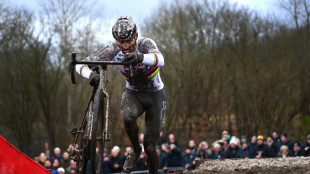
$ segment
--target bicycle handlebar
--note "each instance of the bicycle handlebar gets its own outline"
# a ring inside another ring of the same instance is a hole
[[[68,70],[71,77],[71,82],[74,84],[76,84],[75,75],[74,73],[75,69],[75,65],[79,64],[96,65],[129,65],[129,83],[132,84],[133,84],[133,79],[132,81],[133,75],[133,65],[128,63],[124,63],[119,61],[76,61],[76,52],[72,52],[71,56],[71,60],[69,64],[69,68]]]

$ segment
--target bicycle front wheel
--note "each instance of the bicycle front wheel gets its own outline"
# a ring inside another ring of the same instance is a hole
[[[103,153],[102,155],[103,150],[101,149],[102,145],[103,142],[104,144],[103,135],[103,105],[104,103],[102,90],[99,87],[96,91],[94,98],[92,109],[92,118],[90,118],[91,125],[90,136],[90,159],[91,173],[95,174],[96,173],[103,170],[100,170],[102,166],[102,159]],[[97,142],[97,138],[98,138],[100,146],[99,145],[98,155],[96,152]],[[96,159],[98,159],[97,163],[96,164]]]

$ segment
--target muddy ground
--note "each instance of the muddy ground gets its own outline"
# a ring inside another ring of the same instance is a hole
[[[235,173],[254,173],[263,174],[271,173],[284,174],[288,173],[305,174],[310,174],[310,157],[289,157],[285,158],[275,158],[253,159],[233,159],[211,160],[207,160],[198,162],[198,167],[194,170],[181,172],[187,174],[195,174],[222,173],[226,174]]]

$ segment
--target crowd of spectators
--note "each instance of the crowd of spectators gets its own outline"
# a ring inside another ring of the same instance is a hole
[[[301,146],[300,142],[295,141],[291,141],[286,133],[279,135],[277,131],[273,130],[271,134],[267,136],[254,134],[249,138],[243,135],[239,138],[235,136],[230,136],[227,131],[223,131],[222,136],[220,139],[212,143],[212,147],[210,149],[206,141],[202,141],[196,146],[195,140],[189,140],[188,145],[182,150],[177,140],[175,140],[174,135],[170,134],[167,140],[161,135],[156,148],[159,158],[159,169],[166,171],[170,168],[177,167],[182,167],[189,170],[194,169],[196,160],[205,159],[241,158],[258,158],[283,157],[310,156],[310,134],[306,137],[306,141]],[[75,173],[76,163],[72,160],[71,160],[69,155],[73,148],[71,144],[63,153],[58,147],[56,147],[52,156],[46,147],[46,152],[42,152],[39,157],[35,158],[38,162],[46,168],[52,171],[53,174]],[[103,173],[118,173],[122,171],[122,167],[129,152],[132,151],[132,147],[126,147],[123,154],[118,146],[114,146],[110,152],[106,149],[104,149],[103,160]],[[147,170],[147,157],[144,150],[142,152],[137,162],[137,170]],[[141,134],[139,140],[143,149],[143,134]]]

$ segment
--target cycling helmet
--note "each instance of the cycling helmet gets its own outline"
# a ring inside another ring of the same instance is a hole
[[[130,16],[122,16],[118,18],[112,28],[112,33],[114,38],[119,41],[127,41],[131,39],[136,35],[137,31],[136,23],[133,20]]]

